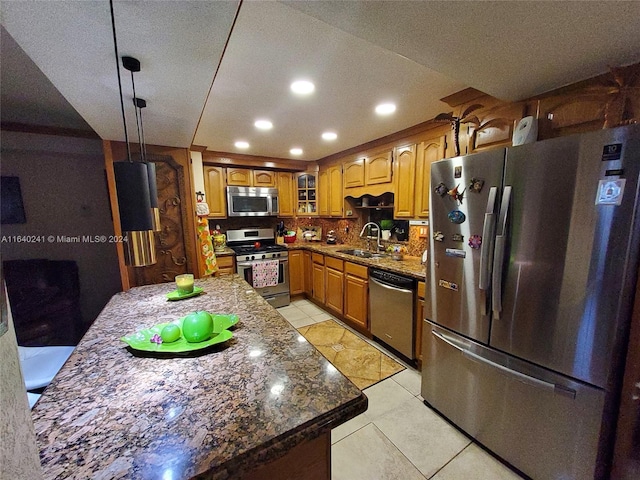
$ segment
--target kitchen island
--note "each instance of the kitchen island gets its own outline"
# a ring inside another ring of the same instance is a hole
[[[172,283],[139,287],[114,295],[34,408],[33,417],[45,478],[154,479],[212,478],[330,478],[330,430],[366,410],[367,400],[363,393],[339,372],[238,275],[195,281],[206,293],[192,298],[168,303],[165,295],[175,288]],[[240,320],[233,330],[233,338],[221,345],[204,350],[200,356],[157,358],[136,355],[119,339],[124,335],[181,317],[195,310],[238,315]]]

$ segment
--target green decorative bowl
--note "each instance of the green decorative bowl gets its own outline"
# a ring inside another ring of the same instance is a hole
[[[122,337],[121,340],[135,350],[154,353],[159,353],[163,354],[168,353],[181,354],[201,350],[210,346],[222,343],[232,338],[233,334],[228,329],[237,324],[239,320],[238,316],[234,314],[212,314],[213,318],[213,332],[211,337],[204,341],[196,343],[187,342],[182,334],[176,342],[158,344],[151,341],[151,338],[155,335],[160,335],[163,328],[171,323],[178,325],[182,332],[182,324],[184,317],[172,322],[158,324],[150,328],[141,330],[135,333]]]

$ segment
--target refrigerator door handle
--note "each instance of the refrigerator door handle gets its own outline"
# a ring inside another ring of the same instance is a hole
[[[490,285],[490,273],[491,261],[490,256],[493,250],[494,245],[493,241],[495,221],[495,203],[497,192],[497,187],[491,187],[488,197],[486,211],[484,218],[483,231],[482,235],[483,241],[481,245],[479,276],[479,290],[487,290]]]
[[[495,319],[499,319],[502,308],[502,281],[503,267],[506,245],[507,224],[512,186],[505,186],[500,211],[500,215],[496,232],[493,265],[492,288],[492,308]]]
[[[432,335],[456,349],[460,351],[462,355],[473,361],[484,364],[499,370],[503,373],[514,378],[523,383],[536,387],[545,389],[575,399],[576,391],[566,386],[554,384],[509,368],[488,359],[456,344],[454,340],[436,330],[432,330]]]

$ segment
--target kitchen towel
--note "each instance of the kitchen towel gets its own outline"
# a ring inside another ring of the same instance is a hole
[[[252,263],[252,271],[253,277],[252,286],[255,288],[259,288],[276,286],[278,284],[279,266],[279,260],[263,260],[261,261]]]
[[[199,245],[200,254],[198,255],[201,270],[203,276],[208,276],[213,274],[218,271],[217,260],[214,251],[210,234],[208,221],[206,217],[197,216],[197,234]]]

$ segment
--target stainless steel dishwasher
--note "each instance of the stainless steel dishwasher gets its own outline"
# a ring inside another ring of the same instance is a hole
[[[369,300],[371,328],[371,333],[380,340],[410,359],[414,359],[414,343],[413,339],[414,325],[413,315],[415,296],[415,280],[401,275],[381,270],[371,269],[369,276]]]

